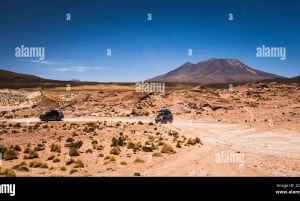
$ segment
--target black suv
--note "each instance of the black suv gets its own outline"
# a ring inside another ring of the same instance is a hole
[[[173,116],[170,110],[165,108],[163,110],[162,108],[159,112],[158,110],[158,114],[155,119],[155,123],[165,123],[169,122],[172,123],[173,121]]]
[[[39,117],[41,121],[59,121],[63,119],[64,117],[64,115],[62,111],[56,110],[50,110],[45,113],[40,115],[40,117]]]

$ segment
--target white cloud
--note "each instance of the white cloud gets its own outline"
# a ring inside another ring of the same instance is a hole
[[[52,65],[50,64],[54,65],[54,64],[46,60],[41,60],[40,62],[41,64],[45,64]]]
[[[84,72],[90,69],[90,67],[84,66],[77,66],[76,68],[75,66],[75,71],[78,72]]]
[[[71,70],[72,69],[66,68],[57,68],[53,70],[61,72],[67,72]]]
[[[36,63],[50,65],[57,65],[60,63],[45,60],[29,60],[30,63]]]
[[[56,71],[63,72],[71,72],[69,71],[81,73],[92,70],[98,70],[107,69],[104,67],[97,67],[81,66],[73,66],[75,67],[71,67],[65,68],[66,67],[53,69]]]
[[[75,68],[76,70],[74,71],[79,72],[83,72],[91,70],[102,70],[107,68],[103,67],[96,67],[82,66],[76,66]]]

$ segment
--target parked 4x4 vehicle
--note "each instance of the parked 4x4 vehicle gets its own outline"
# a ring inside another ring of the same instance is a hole
[[[162,108],[159,112],[158,110],[158,113],[155,119],[155,123],[165,123],[169,122],[172,123],[173,121],[173,116],[170,110],[166,108],[163,109]]]
[[[39,117],[41,121],[59,121],[63,119],[64,117],[64,115],[62,111],[58,110],[50,110],[45,113],[40,115],[40,117]]]

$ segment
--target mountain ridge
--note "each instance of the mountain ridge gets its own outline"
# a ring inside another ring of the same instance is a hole
[[[254,81],[279,78],[285,78],[282,76],[258,70],[250,67],[246,65],[237,59],[226,59],[210,58],[210,59],[196,63],[187,62],[177,68],[166,73],[149,79],[147,81],[177,82],[189,82],[205,84],[222,83],[226,83],[230,82],[234,83]]]

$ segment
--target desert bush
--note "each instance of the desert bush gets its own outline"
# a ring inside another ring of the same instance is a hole
[[[20,145],[15,145],[14,148],[15,151],[21,151],[22,150]]]
[[[32,161],[29,163],[29,167],[36,168],[48,168],[48,167],[47,163],[44,163],[40,161]]]
[[[23,171],[28,172],[29,171],[29,167],[28,169],[27,165],[25,161],[21,162],[20,164],[16,165],[13,166],[13,169],[19,171]]]
[[[137,157],[134,162],[135,163],[143,163],[146,162],[142,159],[138,157]]]
[[[110,154],[117,155],[119,155],[121,150],[120,149],[119,147],[114,147],[110,150]]]
[[[16,175],[15,171],[12,169],[8,168],[7,167],[4,171],[0,172],[0,175],[3,175],[7,177],[15,177]]]
[[[127,165],[127,162],[123,161],[121,161],[120,164],[123,165]]]
[[[46,159],[49,160],[53,160],[55,157],[55,155],[51,154],[53,155],[51,155]]]
[[[97,144],[98,144],[98,141],[97,140],[93,140],[91,143],[92,145]]]
[[[114,147],[118,146],[118,140],[114,137],[113,136],[111,146]]]
[[[186,143],[186,145],[195,145],[196,143],[196,141],[194,139],[190,138],[189,138]]]
[[[198,144],[196,143],[202,144],[202,143],[200,139],[201,138],[196,137],[195,139],[189,138],[186,143],[185,145],[193,145]]]
[[[30,151],[30,147],[28,145],[24,150],[23,154],[24,153],[29,153]]]
[[[38,123],[36,123],[33,128],[33,130],[37,130],[39,128],[40,124]]]
[[[66,142],[73,142],[75,140],[73,138],[69,137],[66,139]]]
[[[3,159],[6,160],[13,160],[19,158],[17,157],[18,153],[14,150],[12,149],[8,149],[8,150],[4,152]]]
[[[83,132],[85,132],[90,133],[95,132],[95,131],[97,127],[96,123],[92,122],[88,122],[90,123],[86,123],[88,124],[84,127]]]
[[[119,134],[121,135],[117,138],[113,137],[112,140],[111,147],[115,147],[120,146],[122,147],[126,145],[125,140],[126,142],[126,138],[122,135],[124,134]]]
[[[176,146],[178,148],[182,148],[180,143],[177,141]]]
[[[115,157],[113,155],[109,155],[105,157],[104,160],[115,161],[116,161]]]
[[[157,157],[162,157],[164,155],[160,154],[162,153],[156,152],[152,154],[152,156]]]
[[[69,155],[72,156],[79,156],[80,154],[78,150],[78,148],[74,147],[69,147]]]
[[[50,147],[51,151],[51,152],[55,152],[60,153],[61,151],[61,146],[58,144],[56,144],[52,143]]]
[[[13,127],[13,128],[18,129],[22,127],[20,123],[16,123]]]
[[[24,159],[30,159],[39,158],[39,156],[37,152],[33,150],[30,150],[28,154],[26,155],[24,155]]]
[[[71,142],[73,143],[68,143],[64,146],[66,147],[69,147],[80,148],[83,144],[84,143],[80,140],[81,141],[76,141],[75,143]]]
[[[63,166],[59,169],[62,171],[66,171],[67,170],[65,166]]]
[[[60,158],[56,157],[53,159],[53,161],[54,163],[59,162],[60,162]]]
[[[97,145],[97,146],[93,145],[94,150],[95,149],[99,150],[103,150],[104,146],[102,145]],[[94,147],[95,146],[95,148]]]
[[[133,142],[129,142],[127,146],[127,149],[134,149],[135,145]]]
[[[139,125],[143,125],[144,123],[141,121],[138,122]]]
[[[168,134],[169,136],[178,137],[179,133],[177,131],[173,131],[172,130],[168,131]]]
[[[163,141],[159,140],[158,142],[158,146],[161,146],[165,144]]]
[[[79,135],[74,131],[73,130],[72,137],[75,137]]]
[[[45,150],[45,146],[41,144],[38,144],[34,149],[34,151],[38,151]]]
[[[168,144],[164,144],[162,148],[161,149],[161,153],[166,153],[170,154],[171,153],[175,153],[175,152],[172,146]]]
[[[203,144],[200,138],[198,137],[195,138],[196,143],[198,143],[202,145],[203,145]]]
[[[122,135],[120,135],[118,139],[118,145],[122,147],[126,145],[126,141],[125,143],[126,138]]]
[[[74,161],[75,166],[74,164],[73,168],[83,168],[84,166],[83,162],[81,160],[78,160]]]
[[[66,165],[70,165],[71,164],[75,161],[73,160],[75,159],[71,158],[67,160]]]
[[[93,150],[92,149],[88,149],[87,148],[86,153],[93,153]]]
[[[155,148],[155,147],[147,145],[146,147],[145,144],[142,148],[143,151],[146,152],[152,152]]]
[[[153,122],[149,122],[149,123],[147,124],[151,126],[155,124]]]
[[[142,145],[141,142],[138,142],[135,144],[134,151],[140,151],[142,149]]]
[[[70,174],[72,174],[78,172],[78,170],[73,168],[73,169],[70,170]]]

